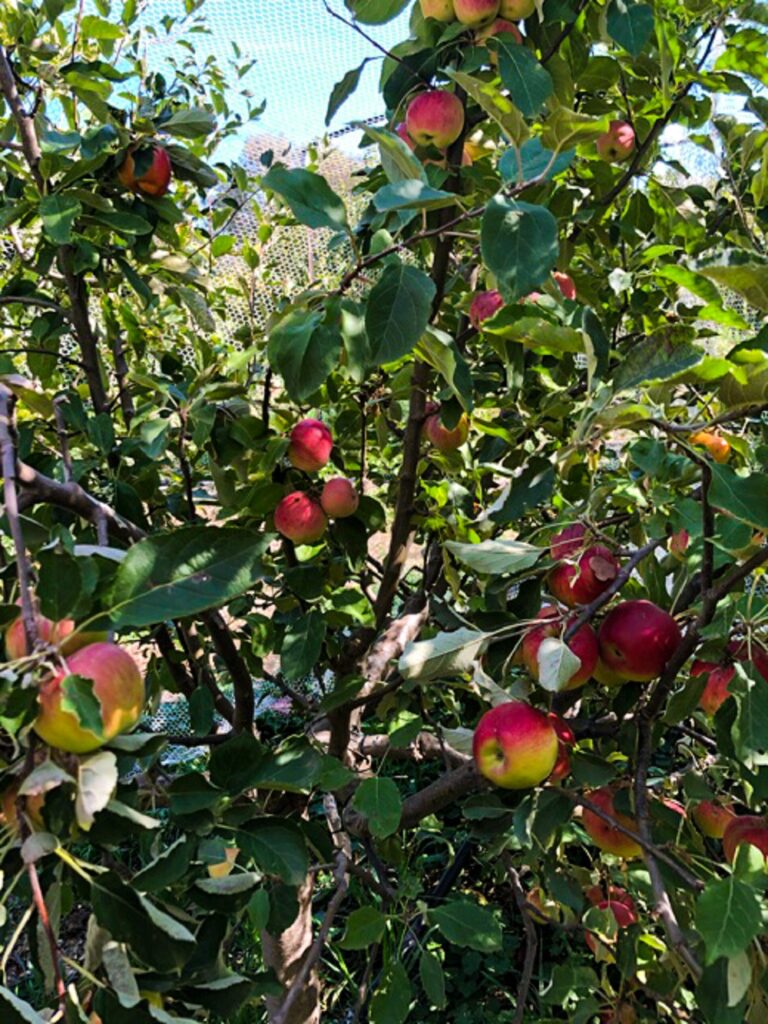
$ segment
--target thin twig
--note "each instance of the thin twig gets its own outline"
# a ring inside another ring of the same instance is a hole
[[[506,861],[506,868],[512,887],[515,900],[523,920],[525,935],[525,951],[523,967],[517,988],[515,1011],[512,1024],[523,1024],[525,1016],[525,1009],[532,983],[538,945],[538,936],[536,928],[529,910],[525,892],[517,872],[508,857]]]

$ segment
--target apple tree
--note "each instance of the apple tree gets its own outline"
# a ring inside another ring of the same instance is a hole
[[[190,38],[204,29],[202,0],[186,0],[178,21],[129,1],[21,0],[0,10],[0,216],[7,241],[0,283],[0,422],[4,665],[0,677],[2,784],[2,1020],[119,1024],[180,1021],[356,1022],[761,1022],[768,1019],[765,918],[768,871],[768,638],[766,634],[768,341],[766,5],[715,0],[416,0],[407,39],[382,53],[375,28],[404,12],[408,0],[347,0],[345,12],[325,4],[337,32],[363,32],[380,64],[381,120],[360,126],[362,156],[345,197],[322,176],[314,152],[302,168],[267,150],[256,171],[217,159],[217,146],[260,112],[236,85],[248,69],[237,53],[198,63]],[[298,281],[280,282],[271,241],[308,236],[331,257]],[[141,33],[187,32],[164,71],[145,68]],[[361,67],[344,75],[329,97],[329,123],[359,83]],[[183,708],[182,728],[157,731],[150,711]],[[267,322],[254,314],[258,296],[278,292]],[[218,271],[237,256],[237,282]]]

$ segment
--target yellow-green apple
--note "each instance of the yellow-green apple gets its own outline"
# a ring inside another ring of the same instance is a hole
[[[733,817],[726,826],[723,836],[723,851],[729,863],[734,861],[738,847],[744,844],[755,846],[768,859],[768,820],[763,817],[752,815],[739,815]]]
[[[610,911],[616,922],[617,930],[622,930],[637,922],[638,917],[634,901],[630,894],[620,887],[616,886],[609,886],[607,895],[604,894],[600,886],[594,886],[586,893],[591,903],[601,911]],[[598,941],[592,933],[588,931],[584,933],[586,942],[592,952],[597,953]]]
[[[454,93],[441,89],[432,89],[419,94],[410,101],[406,114],[406,131],[418,146],[434,146],[441,150],[451,145],[460,135],[464,126],[464,110],[462,102]]]
[[[620,566],[612,552],[604,545],[592,545],[575,561],[561,562],[552,569],[548,578],[548,586],[551,593],[560,601],[570,607],[587,604],[596,599],[610,586],[618,574]]]
[[[722,839],[727,826],[736,815],[729,805],[723,805],[710,801],[705,800],[696,804],[692,811],[692,817],[701,832],[709,838]]]
[[[287,454],[289,460],[294,467],[308,472],[315,472],[324,467],[329,461],[333,445],[333,440],[331,432],[327,425],[318,419],[306,418],[295,425],[290,434],[290,441]]]
[[[538,681],[540,673],[539,660],[539,650],[543,641],[550,637],[558,637],[565,631],[572,620],[567,621],[553,606],[546,606],[537,614],[537,619],[545,620],[539,625],[535,626],[526,633],[522,642],[522,655],[524,664],[533,678]],[[567,646],[580,661],[580,665],[568,681],[564,689],[574,689],[584,685],[592,675],[598,658],[598,646],[596,634],[589,624],[583,624],[567,642]]]
[[[159,146],[154,146],[151,152],[151,160],[147,168],[137,172],[134,155],[137,151],[137,147],[130,147],[117,173],[120,183],[127,189],[140,192],[155,197],[161,197],[167,192],[171,181],[172,171],[171,160],[166,150]],[[142,162],[145,157],[142,153]]]
[[[650,601],[641,599],[622,602],[610,611],[602,623],[598,635],[601,659],[607,668],[626,680],[641,682],[653,680],[661,675],[669,659],[681,641],[681,632],[674,618],[665,611]]]
[[[558,756],[554,767],[548,778],[549,783],[559,782],[570,773],[570,751],[576,741],[574,733],[566,721],[554,712],[549,712],[548,717],[558,738]]]
[[[18,831],[18,805],[20,782],[15,780],[4,790],[0,799],[0,827],[5,827],[14,832]],[[33,830],[41,830],[45,828],[42,812],[45,801],[45,793],[31,794],[23,798],[24,814]]]
[[[274,513],[275,528],[280,534],[297,544],[307,544],[320,540],[327,529],[327,519],[322,507],[316,499],[302,491],[294,491],[284,497],[277,506]]]
[[[568,558],[583,550],[586,546],[587,536],[587,530],[582,524],[576,523],[567,526],[562,530],[552,536],[550,540],[550,553],[552,558],[556,560]]]
[[[710,431],[702,430],[693,434],[690,439],[692,444],[703,446],[709,453],[715,462],[721,464],[729,460],[731,449],[730,443],[727,439],[716,433]]]
[[[499,13],[500,0],[454,0],[454,9],[456,17],[461,23],[469,27],[476,28],[493,21]]]
[[[479,773],[501,788],[524,789],[538,785],[548,777],[554,768],[558,754],[558,738],[551,722],[545,713],[522,701],[515,700],[495,706],[483,715],[474,731],[473,742],[473,756]]]
[[[496,18],[493,22],[478,30],[475,36],[475,42],[479,45],[483,45],[487,44],[488,40],[497,35],[505,33],[512,35],[518,44],[523,43],[523,38],[518,28],[513,22],[502,18]],[[490,63],[495,66],[498,62],[498,54],[492,49],[489,56]]]
[[[475,329],[479,329],[482,322],[494,316],[496,312],[504,306],[504,301],[500,293],[496,290],[488,290],[477,293],[473,298],[469,308],[469,318],[470,322]]]
[[[568,300],[575,300],[577,296],[577,292],[575,283],[572,277],[566,273],[558,271],[553,271],[553,277],[564,298]]]
[[[343,518],[353,515],[357,510],[359,503],[359,496],[351,481],[343,477],[335,477],[330,479],[324,484],[320,499],[321,506],[326,515],[332,518]]]
[[[619,829],[610,824],[586,806],[583,810],[582,822],[585,830],[594,844],[603,851],[625,859],[630,859],[640,856],[642,850],[638,843]],[[614,804],[614,790],[609,787],[601,787],[587,795],[590,802],[626,829],[637,832],[636,822],[630,817],[616,810]]]
[[[599,136],[596,143],[597,152],[600,158],[607,162],[622,162],[629,158],[635,147],[635,131],[629,123],[619,120],[612,120],[607,132]]]
[[[96,749],[119,734],[133,727],[140,718],[145,700],[145,689],[143,677],[133,657],[116,643],[99,642],[80,649],[64,661],[63,666],[41,683],[38,695],[39,712],[33,726],[40,738],[49,745],[71,753],[87,753]],[[63,681],[71,675],[93,681],[92,691],[100,705],[101,730],[98,734],[83,726],[75,713],[66,709],[67,695],[62,690]]]
[[[454,4],[453,0],[420,0],[421,11],[424,18],[431,18],[440,22],[447,23],[454,21],[455,17]]]
[[[499,13],[502,17],[517,21],[522,20],[530,16],[535,11],[535,0],[501,0]]]
[[[446,453],[455,451],[466,442],[469,432],[469,421],[466,413],[462,413],[455,427],[449,429],[442,422],[439,410],[430,411],[434,407],[434,403],[430,403],[427,416],[424,422],[423,432],[428,441],[441,452]]]

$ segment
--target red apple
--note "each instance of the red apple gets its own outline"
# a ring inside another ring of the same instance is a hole
[[[489,39],[499,34],[506,33],[511,34],[519,45],[523,42],[523,38],[517,26],[511,21],[501,18],[497,18],[491,23],[477,31],[475,38],[475,42],[479,45],[485,45]],[[490,54],[490,60],[491,64],[496,65],[498,61],[498,55],[492,50]]]
[[[668,550],[677,560],[682,561],[690,542],[690,536],[687,530],[681,529],[670,536],[668,544]]]
[[[538,659],[539,649],[543,640],[548,637],[557,637],[564,633],[570,621],[566,622],[554,607],[547,606],[538,613],[537,618],[547,620],[528,631],[522,641],[522,657],[528,671],[535,680],[539,680],[539,664]],[[569,680],[564,689],[574,689],[583,685],[591,676],[597,663],[598,653],[597,638],[591,626],[587,624],[581,626],[567,644],[568,648],[579,658],[581,665]]]
[[[614,120],[610,122],[609,130],[598,138],[596,144],[597,152],[601,159],[607,162],[623,162],[631,155],[635,147],[635,133],[631,125],[624,121]]]
[[[610,886],[607,898],[597,898],[601,887],[596,886],[587,894],[594,906],[603,911],[610,911],[614,917],[618,929],[622,930],[637,922],[638,918],[635,904],[630,894],[620,887]],[[593,953],[597,953],[598,939],[590,932],[585,932],[585,941]]]
[[[696,824],[702,833],[709,838],[722,839],[726,828],[730,821],[735,817],[735,813],[730,806],[724,806],[711,801],[701,801],[692,809],[692,816]]]
[[[618,574],[620,566],[612,552],[605,545],[592,545],[575,562],[562,562],[549,573],[548,584],[551,593],[560,601],[570,607],[587,604],[594,600],[609,587]]]
[[[551,784],[557,782],[570,775],[570,749],[576,742],[574,734],[567,722],[554,712],[549,712],[548,717],[558,738],[558,758],[548,780]]]
[[[469,318],[470,322],[475,329],[479,329],[482,322],[492,317],[498,310],[504,306],[504,302],[500,293],[496,290],[490,290],[477,293],[473,298],[469,310]]]
[[[602,685],[613,687],[622,686],[627,680],[610,669],[605,664],[598,656],[598,661],[593,672],[593,678]]]
[[[133,154],[138,150],[136,146],[130,148],[123,162],[117,172],[120,183],[127,189],[140,192],[155,197],[162,197],[168,190],[172,175],[171,160],[166,150],[159,146],[154,146],[152,150],[152,159],[148,169],[141,172],[136,177],[136,168]]]
[[[500,0],[454,0],[454,8],[457,19],[463,24],[473,28],[477,28],[494,20],[499,12]]]
[[[311,418],[306,418],[295,425],[290,434],[290,442],[287,455],[289,460],[294,467],[308,472],[315,472],[323,467],[328,463],[333,446],[333,440],[331,432],[325,423],[319,420]]]
[[[319,502],[303,491],[294,491],[283,498],[275,509],[274,522],[276,530],[282,535],[297,544],[307,544],[320,540],[327,529],[327,518]]]
[[[703,661],[696,659],[691,666],[691,679],[706,674],[707,680],[699,701],[700,706],[708,716],[712,717],[731,694],[728,689],[729,685],[735,674],[735,668],[731,665],[720,665],[716,663]]]
[[[499,14],[504,18],[508,18],[515,21],[524,19],[530,16],[535,10],[535,0],[501,0]]]
[[[325,483],[321,494],[320,501],[323,510],[330,518],[343,518],[353,515],[359,506],[359,496],[351,481],[342,477],[333,477]]]
[[[454,5],[453,0],[420,0],[421,11],[424,18],[431,18],[440,22],[447,23],[454,21],[455,17]]]
[[[566,273],[558,271],[554,271],[553,276],[564,298],[568,300],[575,300],[577,296],[577,292],[575,283],[572,277]]]
[[[432,412],[425,420],[423,430],[425,436],[432,445],[443,453],[453,452],[466,442],[469,432],[469,421],[467,415],[463,412],[455,427],[448,429],[442,422],[439,412]]]
[[[768,819],[759,816],[749,815],[741,815],[733,817],[726,826],[723,836],[723,848],[725,856],[729,863],[733,863],[739,845],[746,844],[754,846],[768,859]]]
[[[434,89],[420,93],[409,103],[406,114],[406,127],[409,134],[416,144],[422,146],[434,146],[441,150],[451,145],[460,136],[464,126],[464,109],[462,103],[455,94],[441,89]]]
[[[586,545],[587,530],[582,524],[576,523],[566,527],[561,531],[553,535],[550,540],[550,552],[552,558],[558,560],[568,558],[582,550]]]
[[[59,643],[74,630],[75,624],[73,620],[69,619],[54,622],[36,611],[35,618],[39,640],[44,644],[55,645]],[[9,661],[15,661],[25,657],[30,653],[28,647],[24,627],[23,618],[20,616],[10,623],[5,632],[5,642],[6,654]],[[20,604],[20,600],[15,603]]]
[[[583,810],[582,822],[585,830],[594,844],[603,851],[627,859],[635,858],[641,855],[642,849],[634,840],[586,807]],[[614,819],[625,828],[637,833],[637,823],[627,815],[617,812],[614,806],[614,790],[609,787],[603,787],[587,795],[589,801]]]
[[[404,122],[399,122],[395,127],[395,133],[399,136],[401,140],[405,142],[412,151],[416,149],[416,145],[408,133],[407,127]]]
[[[660,676],[669,659],[681,641],[681,632],[675,620],[665,611],[648,600],[632,600],[620,603],[608,613],[599,630],[600,657],[607,668],[626,680],[641,682],[652,680]]]
[[[494,707],[483,715],[475,730],[473,740],[473,754],[478,772],[499,787],[512,789],[524,789],[538,785],[549,776],[555,765],[558,754],[558,737],[547,715],[524,702],[515,700]]]
[[[143,677],[136,663],[129,653],[115,643],[101,642],[82,648],[66,659],[62,668],[42,682],[38,696],[40,709],[33,726],[40,738],[49,745],[71,753],[87,753],[96,749],[119,734],[133,727],[140,718],[145,700],[145,690]],[[98,735],[81,725],[76,715],[63,707],[62,682],[69,675],[93,680],[93,693],[101,705],[102,733]]]

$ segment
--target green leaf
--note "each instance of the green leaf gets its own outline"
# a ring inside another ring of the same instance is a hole
[[[97,813],[107,806],[116,788],[118,780],[117,759],[112,751],[101,750],[80,761],[78,767],[77,795],[75,805],[75,812],[78,825],[85,831],[89,831]]]
[[[153,892],[161,890],[172,885],[184,876],[194,855],[195,843],[191,836],[182,835],[174,841],[171,845],[164,848],[158,856],[132,877],[131,887],[141,892]]]
[[[248,822],[246,826],[235,832],[234,836],[239,847],[263,872],[281,878],[287,885],[299,885],[305,879],[309,865],[308,853],[301,830],[291,822],[275,818],[265,817]]]
[[[368,296],[365,321],[375,361],[380,364],[392,362],[410,353],[427,327],[435,294],[435,285],[422,270],[396,261],[386,266],[381,276]]]
[[[559,251],[557,224],[552,214],[544,207],[516,201],[497,195],[489,201],[483,216],[481,232],[481,250],[484,263],[497,279],[499,289],[507,302],[514,302],[546,281],[555,265]]]
[[[410,0],[345,0],[345,5],[361,23],[374,25],[383,24],[395,18],[407,5]]]
[[[365,949],[379,941],[383,935],[386,927],[386,916],[372,906],[363,906],[353,911],[348,917],[345,932],[340,944],[343,949],[360,950]]]
[[[520,148],[508,147],[503,154],[499,162],[499,171],[505,181],[520,183],[540,178],[547,180],[565,171],[571,164],[575,156],[574,150],[557,153],[543,146],[539,136],[526,140]]]
[[[579,145],[594,141],[609,128],[611,118],[607,114],[599,118],[577,112],[566,106],[558,106],[547,118],[541,137],[543,145],[559,152],[569,150]]]
[[[19,998],[15,994],[0,984],[0,1007],[3,1024],[45,1024],[45,1020],[25,1001]]]
[[[742,477],[729,467],[711,463],[712,481],[709,495],[711,504],[741,521],[760,529],[768,528],[768,475],[754,471]]]
[[[502,33],[492,38],[498,50],[499,60],[499,71],[501,79],[515,105],[527,117],[535,117],[555,89],[552,77],[545,67],[538,60],[531,49],[518,43],[510,33]]]
[[[373,201],[375,208],[380,212],[387,212],[399,209],[424,209],[428,211],[444,208],[455,204],[457,198],[453,193],[433,188],[417,178],[409,178],[381,187],[375,195]]]
[[[704,353],[686,340],[677,340],[671,335],[659,333],[636,343],[620,364],[614,379],[616,391],[634,388],[644,382],[666,380],[681,374],[701,361]]]
[[[696,989],[696,999],[706,1024],[745,1024],[746,999],[742,999],[735,1007],[729,1007],[728,974],[728,960],[721,958],[713,964],[705,967],[700,981]]]
[[[299,619],[286,633],[281,650],[281,671],[289,681],[299,681],[309,675],[319,660],[326,633],[325,621],[320,611],[311,611]]]
[[[353,125],[378,144],[383,169],[388,180],[393,183],[403,180],[414,179],[425,180],[425,169],[422,163],[406,143],[394,132],[380,128],[375,128],[362,122],[353,122]]]
[[[569,680],[580,669],[581,661],[559,637],[545,637],[540,644],[537,654],[539,673],[538,683],[544,689],[549,692],[559,693],[565,689]]]
[[[383,839],[397,831],[402,811],[402,802],[397,785],[392,779],[372,777],[364,780],[356,790],[351,805],[367,819],[369,829],[374,838]]]
[[[346,211],[343,201],[330,187],[323,177],[315,173],[299,168],[289,169],[280,165],[275,165],[262,180],[264,188],[277,192],[285,201],[298,221],[312,228],[329,228],[336,231],[348,228]]]
[[[499,923],[489,909],[464,900],[453,900],[440,907],[428,910],[429,921],[436,925],[446,940],[458,946],[471,948],[483,953],[492,953],[502,948],[502,930]]]
[[[103,739],[102,706],[94,691],[94,680],[75,675],[66,675],[61,683],[61,706],[62,710],[74,715],[81,727],[98,737]]]
[[[476,572],[498,575],[521,572],[532,567],[544,553],[544,549],[516,540],[500,538],[483,541],[475,544],[447,541],[445,546],[457,560]]]
[[[87,15],[82,18],[80,25],[80,30],[83,38],[88,39],[113,40],[120,39],[124,33],[124,29],[118,25],[99,17],[95,15]]]
[[[194,139],[210,135],[217,128],[217,122],[214,114],[202,108],[190,108],[177,111],[167,120],[163,121],[160,126],[161,130],[177,137],[189,139]]]
[[[416,347],[416,355],[427,363],[442,376],[465,411],[471,412],[473,408],[473,384],[471,372],[453,337],[447,333],[428,326]]]
[[[62,194],[44,195],[39,207],[45,233],[48,238],[57,245],[69,244],[72,240],[72,230],[75,222],[82,212],[82,206],[78,199]]]
[[[366,58],[359,66],[346,72],[342,79],[334,85],[330,95],[324,123],[329,126],[333,118],[344,103],[356,90],[359,84],[362,71],[370,58]]]
[[[468,672],[488,644],[489,634],[472,629],[462,628],[449,632],[439,633],[430,639],[411,643],[405,649],[399,660],[398,669],[405,679],[415,679],[426,680],[443,676],[451,676]]]
[[[261,559],[268,540],[263,536],[238,528],[206,526],[189,526],[169,533],[152,536],[133,545],[119,566],[110,597],[110,607],[106,614],[114,628],[146,626],[173,618],[184,618],[218,606],[247,591],[263,574]]]
[[[467,73],[455,71],[448,71],[449,76],[480,106],[482,110],[498,124],[509,140],[518,145],[522,144],[529,134],[527,126],[518,108],[514,105],[509,96],[492,82],[485,82]]]
[[[215,259],[230,252],[236,243],[236,238],[232,235],[222,234],[217,236],[212,240],[211,247],[211,254]]]
[[[654,32],[654,19],[653,10],[648,4],[631,2],[631,0],[613,0],[608,8],[606,25],[611,38],[636,58],[642,51]]]
[[[735,754],[739,761],[753,771],[761,765],[768,765],[768,684],[752,664],[747,669],[741,662],[734,665],[736,673],[728,688],[729,692],[733,694],[738,708],[737,714],[731,730]]]
[[[369,1020],[370,1024],[403,1024],[409,1014],[412,995],[411,985],[406,970],[400,962],[396,962],[387,969],[380,981],[370,1002]]]
[[[762,264],[743,264],[719,267],[706,267],[701,269],[700,273],[718,284],[737,292],[751,305],[764,312],[768,312],[768,265]]]
[[[267,351],[270,363],[281,376],[290,397],[300,402],[312,395],[325,381],[338,363],[342,345],[341,335],[337,326],[326,325],[321,322],[323,314],[304,310],[297,310],[290,313],[273,328],[270,334]]]
[[[444,971],[439,956],[433,952],[424,949],[419,960],[419,974],[424,991],[431,1004],[438,1009],[445,1009],[447,1003]]]
[[[762,929],[762,917],[759,899],[751,887],[732,877],[708,883],[705,889],[698,898],[696,906],[696,927],[705,943],[707,964],[712,964],[721,956],[728,957],[736,955],[746,949]]]
[[[38,557],[39,569],[39,579],[37,593],[40,600],[40,609],[43,615],[53,620],[65,619],[75,607],[82,594],[83,582],[79,560],[59,546],[41,551]]]
[[[659,276],[671,281],[686,289],[709,303],[717,305],[721,304],[720,295],[715,285],[702,274],[690,270],[682,266],[672,264],[655,268],[655,273]]]

